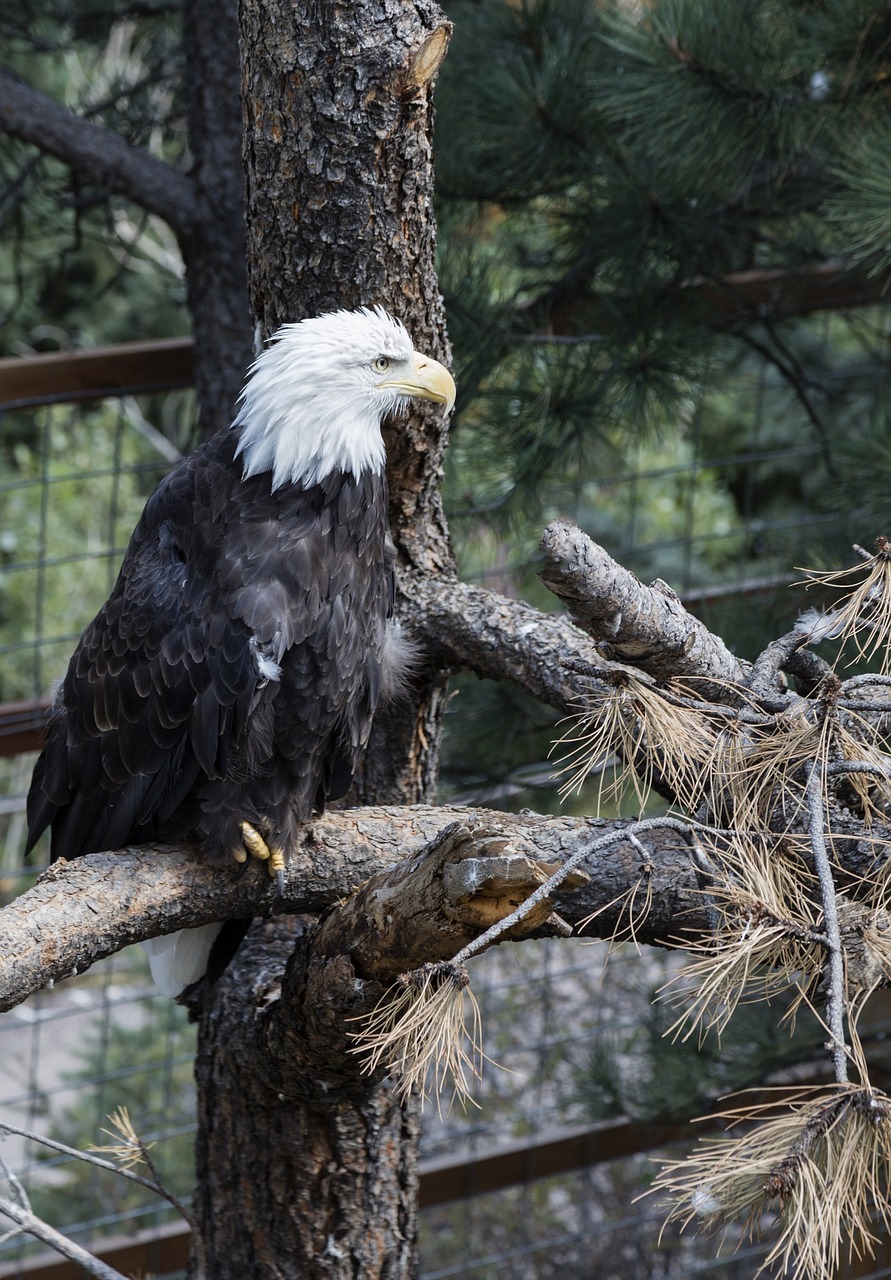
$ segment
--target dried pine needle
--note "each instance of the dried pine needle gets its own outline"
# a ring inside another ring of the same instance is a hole
[[[881,651],[881,673],[887,675],[891,669],[891,544],[886,537],[878,537],[875,543],[875,554],[869,554],[856,547],[862,557],[860,563],[843,570],[823,573],[805,569],[805,583],[840,588],[848,588],[847,592],[825,617],[824,626],[843,642],[851,641],[856,648],[853,660],[871,661]]]
[[[891,758],[882,748],[878,729],[856,713],[839,709],[837,694],[841,686],[834,681],[820,698],[811,704],[804,703],[776,716],[771,725],[758,725],[738,741],[731,761],[723,768],[718,794],[735,825],[749,829],[767,826],[788,830],[804,812],[807,767],[813,763],[820,769],[825,805],[832,805],[830,786],[837,786],[840,775],[836,772],[830,785],[831,766],[862,763],[867,767],[844,772],[845,783],[853,793],[865,823],[885,818],[891,797]]]
[[[576,927],[577,933],[582,933],[599,916],[618,907],[616,925],[609,937],[607,959],[618,945],[630,940],[639,952],[640,946],[637,936],[637,929],[647,918],[653,902],[652,877],[655,868],[651,862],[645,861],[641,867],[641,874],[633,885],[580,921]],[[638,895],[642,890],[642,901],[638,903]]]
[[[125,1106],[121,1106],[108,1117],[112,1130],[102,1128],[101,1132],[113,1140],[109,1145],[89,1145],[87,1150],[113,1156],[125,1168],[131,1168],[139,1164],[152,1165],[148,1152],[157,1144],[144,1142],[135,1129]]]
[[[807,708],[802,705],[776,716],[772,725],[755,728],[737,763],[737,769],[728,790],[734,797],[733,822],[745,828],[759,828],[779,821],[787,829],[804,810],[804,782],[802,774],[805,765],[826,756],[827,744],[823,726],[814,722]]]
[[[359,1020],[363,1026],[351,1036],[355,1042],[350,1051],[364,1057],[362,1071],[368,1074],[383,1066],[397,1077],[401,1094],[406,1095],[417,1087],[425,1101],[429,1099],[429,1087],[439,1100],[451,1082],[453,1093],[463,1104],[471,1100],[472,1084],[480,1079],[483,1060],[481,1015],[465,967],[449,962],[430,963],[399,977],[370,1013]]]
[[[695,1220],[708,1234],[738,1222],[743,1229],[739,1244],[773,1231],[777,1237],[758,1273],[775,1266],[792,1280],[831,1280],[844,1250],[851,1256],[872,1255],[878,1227],[891,1228],[891,1210],[886,1196],[891,1160],[891,1101],[883,1092],[861,1085],[840,1085],[831,1090],[802,1090],[779,1101],[738,1108],[722,1113],[731,1125],[757,1124],[739,1134],[702,1139],[695,1150],[683,1160],[666,1163],[651,1188],[671,1205],[667,1222],[679,1222],[682,1229]]]
[[[795,995],[786,1017],[793,1017],[803,999],[808,1001],[825,963],[825,941],[822,937],[815,878],[792,840],[773,838],[738,838],[728,849],[707,851],[717,875],[707,892],[716,923],[708,938],[678,944],[696,959],[664,984],[659,997],[682,1012],[666,1033],[687,1040],[696,1030],[701,1038],[711,1029],[721,1036],[739,1003],[767,1000],[791,991]]]
[[[679,693],[663,689],[623,670],[610,672],[596,692],[579,704],[579,714],[555,746],[569,746],[569,750],[560,758],[558,774],[569,775],[559,790],[562,798],[577,791],[593,769],[618,755],[619,763],[613,783],[605,785],[602,774],[598,795],[598,807],[607,799],[621,800],[631,787],[640,809],[644,806],[655,776],[660,775],[681,804],[695,810],[701,799],[708,774],[706,765],[714,756],[717,733],[713,718],[689,704]]]
[[[566,747],[565,753],[558,758],[557,776],[567,775],[559,790],[561,800],[578,791],[593,770],[600,768],[596,805],[598,810],[609,800],[621,802],[628,790],[633,788],[639,808],[643,808],[649,788],[625,762],[638,756],[640,749],[639,735],[635,733],[636,722],[626,694],[624,673],[616,673],[615,681],[602,690],[593,691],[589,697],[578,702],[578,715],[570,717],[571,727],[553,744],[553,748]],[[615,772],[612,782],[606,782],[607,766],[615,760]]]

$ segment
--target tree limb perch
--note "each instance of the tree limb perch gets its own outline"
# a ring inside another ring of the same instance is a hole
[[[525,846],[540,862],[559,864],[576,851],[580,843],[614,828],[619,833],[628,823],[430,806],[368,808],[332,813],[308,825],[287,870],[285,893],[281,897],[263,868],[249,865],[246,870],[215,867],[187,849],[145,847],[57,862],[27,891],[0,912],[0,1011],[10,1009],[49,982],[62,980],[136,941],[217,920],[268,915],[319,913],[372,876],[422,851],[449,823],[482,824]],[[655,942],[677,932],[678,912],[684,911],[685,929],[708,928],[706,909],[686,843],[671,831],[653,833],[650,851],[656,869],[652,878],[654,908],[638,930],[640,940]],[[573,925],[599,911],[591,933],[606,937],[621,915],[621,906],[610,907],[639,877],[640,854],[628,840],[618,840],[597,855],[587,886],[555,896],[554,905],[561,917]]]

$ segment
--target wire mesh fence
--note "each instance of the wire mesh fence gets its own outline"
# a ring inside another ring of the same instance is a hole
[[[549,1177],[535,1177],[527,1150],[546,1137],[602,1122],[603,1047],[628,1055],[667,959],[624,950],[604,969],[605,948],[572,941],[505,946],[475,962],[474,989],[483,1011],[487,1063],[473,1107],[426,1108],[423,1152],[430,1167],[447,1160],[464,1168],[461,1198],[426,1209],[420,1238],[424,1279],[540,1280],[566,1272],[581,1277],[751,1276],[763,1255],[756,1249],[659,1234],[660,1208],[641,1195],[653,1168],[644,1154],[588,1161]],[[0,882],[0,899],[7,902],[33,880],[40,863],[23,868],[24,801],[34,757],[22,752],[80,631],[106,595],[145,498],[188,441],[188,392],[141,393],[118,387],[115,396],[73,403],[17,403],[0,417],[0,438],[9,463],[0,483]],[[713,625],[732,615],[742,645],[748,624],[791,608],[782,592],[803,549],[844,523],[819,434],[802,430],[801,442],[776,442],[770,426],[781,412],[807,416],[784,379],[765,364],[754,379],[748,369],[722,391],[741,407],[734,446],[715,450],[708,403],[694,406],[679,438],[642,449],[635,464],[550,494],[551,508],[576,518],[595,535],[607,528],[611,553],[643,577],[664,576]],[[19,1130],[40,1132],[66,1147],[102,1145],[113,1109],[126,1105],[142,1137],[156,1144],[158,1167],[171,1190],[188,1197],[191,1183],[194,1030],[179,1007],[155,993],[139,949],[130,949],[33,998],[0,1020],[0,1119]],[[176,1216],[169,1205],[58,1150],[40,1149],[25,1137],[8,1134],[0,1151],[13,1173],[28,1185],[36,1210],[81,1243],[169,1228]],[[552,800],[551,766],[543,758],[493,786],[455,772],[448,783],[466,801],[515,806]],[[883,318],[869,332],[861,363],[846,367],[844,389],[856,415],[876,413],[886,391]],[[455,521],[467,576],[508,591],[524,568],[503,545],[485,566],[472,549],[472,515],[457,509]],[[477,1166],[496,1149],[517,1146],[515,1185],[486,1191],[477,1182]],[[0,1241],[0,1276],[23,1275],[35,1248],[19,1237]],[[804,476],[795,510],[772,501],[780,478]],[[877,1265],[856,1274],[887,1276],[891,1269]],[[454,738],[468,730],[455,720]]]

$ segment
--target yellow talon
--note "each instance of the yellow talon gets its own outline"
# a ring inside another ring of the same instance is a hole
[[[251,856],[264,861],[268,860],[271,855],[271,850],[259,832],[247,821],[241,823],[242,838],[245,848]]]
[[[267,862],[268,874],[277,880],[279,892],[283,892],[285,883],[285,857],[283,849],[279,846],[270,846],[253,825],[245,821],[240,824],[242,835],[243,847],[235,852],[234,856],[241,862],[245,861],[248,853],[253,857]]]
[[[241,846],[234,848],[231,852],[234,860],[239,863],[244,863],[247,859],[247,851],[242,847]]]
[[[269,874],[276,878],[279,892],[284,892],[284,881],[285,861],[284,852],[280,847],[276,846],[271,851],[271,856],[268,866]]]

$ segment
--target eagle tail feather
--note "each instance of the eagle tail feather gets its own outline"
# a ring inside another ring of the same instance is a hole
[[[152,978],[162,993],[170,997],[177,997],[190,985],[200,979],[207,972],[209,958],[215,942],[224,925],[220,923],[213,923],[147,940],[141,944],[148,955]]]

